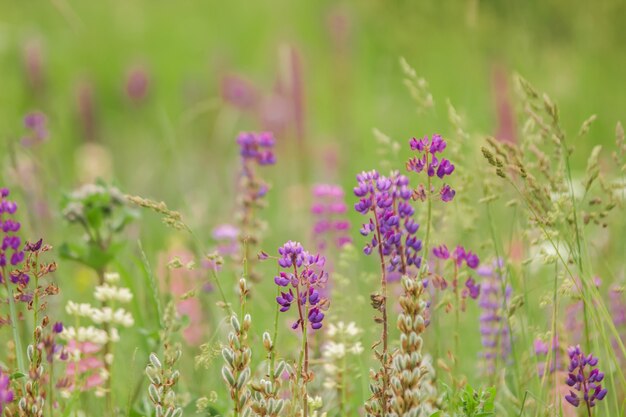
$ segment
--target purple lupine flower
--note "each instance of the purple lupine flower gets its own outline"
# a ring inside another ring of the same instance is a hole
[[[0,414],[1,416],[6,405],[10,403],[14,400],[14,394],[10,386],[10,380],[9,375],[5,374],[0,369]]]
[[[480,284],[477,284],[475,280],[471,277],[470,277],[466,280],[465,284],[468,295],[473,299],[477,299],[480,294]]]
[[[55,322],[52,328],[52,329],[54,333],[59,334],[63,331],[63,323],[61,322]]]
[[[437,258],[444,260],[449,259],[450,255],[449,251],[446,245],[441,245],[441,246],[433,248],[433,255]]]
[[[271,165],[275,164],[276,160],[272,149],[275,142],[273,135],[269,132],[241,132],[237,139],[237,143],[240,147],[240,154],[244,160],[254,160],[259,165]]]
[[[303,330],[309,323],[311,328],[316,330],[321,328],[324,315],[321,310],[326,309],[328,305],[327,301],[320,293],[327,281],[327,275],[322,269],[325,263],[325,258],[319,255],[313,255],[303,249],[299,242],[288,241],[278,249],[279,256],[278,261],[279,266],[288,271],[282,271],[274,278],[274,282],[280,287],[286,289],[281,291],[276,300],[280,307],[280,312],[286,312],[291,308],[292,304],[296,304],[299,316],[292,326],[293,330],[300,326]],[[308,315],[304,314],[308,309]]]
[[[417,151],[419,155],[411,158],[407,161],[406,166],[407,170],[420,173],[424,170],[429,177],[436,176],[441,179],[452,174],[456,167],[448,160],[444,158],[439,159],[436,154],[443,152],[446,147],[446,143],[440,135],[434,134],[430,139],[426,136],[421,139],[412,138],[409,142],[411,150]],[[451,202],[455,195],[455,191],[447,184],[444,183],[438,194],[443,202]],[[433,190],[424,190],[422,186],[416,193],[417,198],[424,199],[429,197]]]
[[[464,247],[459,245],[454,251],[452,257],[458,268],[462,266],[463,262],[471,269],[476,269],[479,264],[479,260],[478,256],[471,251],[467,251]]]
[[[470,276],[465,281],[464,287],[460,291],[459,276],[459,270],[465,262],[467,267],[473,270],[477,268],[479,263],[479,257],[471,251],[467,251],[463,246],[457,246],[454,251],[450,252],[446,245],[441,245],[433,247],[432,252],[434,258],[447,262],[454,266],[454,270],[451,288],[458,297],[460,294],[460,302],[457,308],[464,312],[466,308],[466,300],[468,297],[475,300],[480,296],[481,284],[477,283],[475,279]],[[432,280],[433,288],[442,291],[447,289],[449,285],[443,273],[439,274],[433,274],[431,278]],[[423,284],[428,287],[430,279],[423,279]],[[445,311],[450,311],[453,305],[449,304]],[[440,267],[445,268],[445,266]]]
[[[312,194],[313,192],[314,202],[311,208],[311,212],[316,219],[313,228],[313,233],[314,239],[317,243],[318,250],[323,251],[331,244],[337,248],[340,248],[352,241],[349,235],[350,224],[346,217],[347,206],[344,201],[344,193],[342,188],[338,185],[318,184],[313,187]]]
[[[12,218],[17,210],[17,204],[7,198],[10,193],[8,189],[2,188],[0,191],[0,235],[1,239],[0,250],[0,267],[3,271],[8,266],[17,267],[24,259],[24,253],[21,249],[21,239],[16,233],[20,230],[21,224]],[[4,282],[4,278],[0,272],[0,282]]]
[[[595,406],[597,401],[601,401],[607,394],[607,389],[602,387],[601,383],[604,378],[604,373],[600,372],[597,366],[599,359],[591,354],[585,355],[579,345],[568,347],[568,354],[570,359],[570,363],[568,367],[568,376],[565,382],[569,387],[573,388],[565,397],[566,401],[575,407],[579,406],[582,400],[589,409]],[[582,398],[575,392],[573,390],[578,391]]]
[[[14,393],[10,390],[10,380],[9,375],[5,374],[0,369],[0,414],[3,410],[5,405],[13,401],[14,397]]]
[[[406,274],[411,266],[419,268],[421,264],[421,258],[418,254],[422,248],[422,241],[415,237],[420,225],[414,220],[414,209],[409,202],[412,194],[407,177],[393,171],[390,177],[380,176],[375,170],[357,175],[358,185],[354,189],[354,194],[361,199],[355,205],[355,210],[365,215],[372,213],[368,223],[364,224],[360,230],[361,234],[366,237],[372,235],[371,239],[364,248],[364,253],[371,254],[374,248],[380,248],[381,253],[385,260],[388,271]]]
[[[552,337],[552,350],[553,356],[550,360],[550,366],[547,370],[547,358],[550,351],[550,347],[549,343],[539,338],[535,339],[533,344],[535,353],[538,359],[537,367],[537,371],[539,378],[542,378],[547,371],[550,374],[554,373],[557,369],[562,369],[559,357],[559,345],[557,337]]]
[[[491,266],[486,266],[480,267],[477,271],[479,275],[483,276],[483,280],[481,284],[481,294],[479,300],[479,305],[482,310],[480,317],[480,324],[481,342],[484,350],[482,355],[486,365],[485,368],[487,375],[493,375],[496,370],[496,363],[506,362],[510,353],[511,345],[509,328],[502,310],[503,302],[508,304],[511,294],[511,289],[508,285],[503,293],[502,280],[505,278],[499,273],[503,266],[502,261],[497,261]]]

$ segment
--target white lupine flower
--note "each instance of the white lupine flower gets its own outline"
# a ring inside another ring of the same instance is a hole
[[[104,281],[109,284],[114,284],[120,281],[120,277],[119,273],[114,272],[104,273]]]
[[[327,335],[329,338],[333,338],[337,333],[337,328],[334,323],[330,323],[327,329]]]
[[[331,341],[326,344],[324,348],[323,356],[328,359],[340,359],[344,357],[346,353],[346,348],[345,344],[341,343],[336,343]]]
[[[60,335],[61,338],[65,340],[73,340],[77,342],[91,342],[97,344],[104,345],[109,339],[109,335],[103,330],[93,327],[95,326],[83,327],[78,327],[78,330],[75,327],[67,326]]]
[[[134,321],[131,314],[122,308],[120,308],[114,311],[111,307],[104,307],[101,309],[93,309],[92,312],[91,319],[97,324],[108,323],[121,325],[125,327],[131,327],[134,323]]]
[[[119,333],[117,329],[118,328],[111,328],[111,330],[109,336],[110,340],[113,342],[118,342],[120,339]]]
[[[341,321],[336,323],[329,323],[327,330],[327,335],[331,340],[324,344],[322,348],[322,355],[324,359],[323,369],[326,376],[323,385],[326,389],[336,389],[340,388],[345,389],[339,382],[349,371],[350,373],[352,369],[345,359],[347,355],[360,355],[364,350],[362,345],[358,338],[362,330],[353,322],[346,323]]]
[[[351,322],[347,325],[346,332],[348,335],[353,337],[356,336],[361,333],[361,329],[357,328],[355,323],[353,322]],[[339,322],[342,324],[343,326],[343,322]]]
[[[363,354],[364,349],[361,343],[362,342],[357,342],[350,348],[350,352],[355,355],[360,355],[362,352]]]
[[[310,408],[315,409],[320,409],[323,405],[323,401],[321,397],[320,396],[316,396],[314,397],[308,396],[308,403]]]
[[[90,304],[86,303],[76,303],[72,301],[68,301],[66,308],[66,312],[71,315],[82,317],[91,317],[93,308]]]
[[[124,287],[120,287],[114,286],[108,284],[104,284],[95,288],[94,296],[97,300],[105,302],[110,301],[117,301],[123,303],[127,303],[132,300],[133,296],[129,289]]]
[[[333,390],[337,388],[337,385],[335,381],[331,379],[327,378],[324,382],[323,385],[324,388],[328,390]]]
[[[336,365],[332,363],[327,363],[323,365],[324,371],[329,374],[333,374],[337,372],[338,369]],[[334,384],[334,381],[333,382]]]

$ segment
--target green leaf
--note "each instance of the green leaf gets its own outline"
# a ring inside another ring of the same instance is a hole
[[[9,378],[12,380],[15,380],[23,378],[27,375],[21,372],[15,372],[11,374]]]

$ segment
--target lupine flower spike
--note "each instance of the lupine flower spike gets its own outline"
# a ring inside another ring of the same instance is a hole
[[[506,317],[503,312],[503,306],[508,305],[508,301],[511,296],[511,288],[506,286],[504,295],[502,283],[503,277],[500,272],[503,266],[503,262],[499,261],[491,265],[483,266],[478,269],[478,274],[483,277],[481,285],[481,294],[479,300],[479,305],[482,311],[480,317],[480,328],[481,342],[483,346],[483,351],[482,356],[485,364],[484,368],[487,375],[494,375],[497,369],[498,364],[503,365],[507,361],[511,351],[510,332]]]
[[[254,273],[254,259],[250,256],[250,250],[258,244],[260,237],[259,232],[263,230],[265,226],[254,214],[259,209],[265,207],[265,197],[270,187],[256,172],[256,166],[266,166],[275,164],[276,160],[273,151],[275,141],[272,133],[266,132],[255,133],[251,132],[242,132],[237,138],[237,143],[240,147],[241,165],[241,171],[239,179],[238,211],[236,215],[240,231],[239,236],[243,250],[242,259],[246,260],[249,278],[256,282],[261,278]]]
[[[582,401],[585,405],[589,416],[592,417],[592,408],[596,406],[597,402],[603,400],[608,393],[607,389],[602,387],[601,383],[604,378],[604,373],[597,368],[598,358],[591,354],[585,355],[579,345],[568,347],[568,354],[570,359],[570,363],[568,367],[568,376],[566,380],[566,384],[573,389],[565,397],[566,401],[575,407],[579,407]]]
[[[325,259],[319,255],[313,255],[304,250],[301,244],[297,242],[289,241],[277,250],[279,254],[278,262],[279,266],[287,271],[280,272],[274,279],[276,284],[284,289],[276,299],[280,307],[280,312],[287,312],[294,303],[298,313],[298,319],[292,324],[293,329],[300,328],[302,333],[302,354],[298,365],[297,376],[300,382],[301,396],[303,400],[302,409],[305,417],[308,415],[308,400],[307,383],[313,377],[309,372],[309,357],[307,331],[309,327],[314,330],[320,329],[325,315],[322,311],[327,309],[329,303],[320,294],[319,290],[327,283],[327,275],[322,269],[325,263]]]
[[[421,139],[412,138],[409,143],[411,150],[416,151],[420,154],[408,160],[406,166],[407,170],[419,173],[425,171],[429,179],[427,188],[421,187],[416,190],[416,197],[424,202],[435,190],[429,188],[431,184],[430,178],[436,176],[441,179],[443,179],[454,172],[455,166],[448,160],[444,158],[439,159],[436,155],[443,152],[446,147],[446,143],[440,135],[434,134],[430,140],[427,136]],[[450,186],[444,183],[438,193],[442,201],[447,202],[452,201],[456,193]]]

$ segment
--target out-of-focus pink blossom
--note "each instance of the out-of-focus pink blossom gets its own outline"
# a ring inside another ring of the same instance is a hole
[[[349,235],[350,224],[346,218],[347,206],[344,199],[344,191],[340,186],[331,184],[318,184],[313,186],[312,192],[314,200],[310,210],[316,220],[313,226],[313,236],[317,246],[318,250],[323,251],[327,249],[340,248],[347,244],[351,243],[351,239]]]
[[[100,345],[89,342],[78,342],[70,340],[67,346],[67,350],[71,354],[66,366],[66,375],[69,379],[70,383],[66,388],[70,391],[74,390],[78,383],[80,391],[87,391],[104,385],[107,377],[108,377],[104,371],[105,367],[104,362],[100,359],[98,354],[102,348]],[[74,359],[78,356],[78,360]]]
[[[42,112],[38,111],[34,111],[27,114],[24,118],[23,123],[28,132],[21,140],[22,145],[29,147],[43,142],[48,138],[47,121],[47,116]]]
[[[39,94],[43,92],[45,87],[44,60],[41,42],[37,40],[30,40],[25,45],[23,49],[23,62],[25,75],[28,82],[29,86],[34,93]]]
[[[517,140],[515,118],[513,108],[510,97],[509,97],[506,72],[500,67],[496,66],[492,73],[492,82],[493,94],[497,119],[497,128],[495,136],[498,140],[505,142],[515,143]]]
[[[126,77],[125,88],[126,94],[129,99],[136,104],[137,104],[145,99],[148,93],[150,84],[150,78],[146,69],[141,66],[136,66],[129,70]]]
[[[78,118],[85,141],[95,141],[97,137],[96,106],[93,87],[91,83],[84,80],[83,82],[79,83],[76,90],[76,110]]]
[[[227,103],[241,110],[250,110],[257,106],[259,95],[254,85],[249,81],[242,77],[235,74],[226,74],[221,81],[221,91],[222,99]]]

